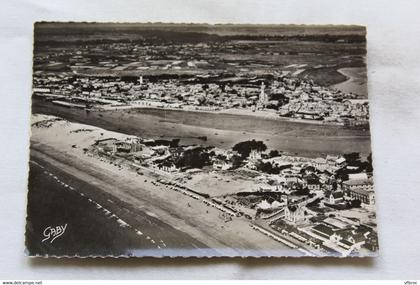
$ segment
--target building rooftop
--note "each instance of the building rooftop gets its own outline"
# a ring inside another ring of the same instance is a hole
[[[311,229],[314,231],[316,231],[327,235],[330,236],[334,234],[334,230],[330,227],[326,225],[323,224],[319,224],[315,226]]]
[[[368,179],[368,177],[366,173],[352,173],[350,174],[349,175],[349,180],[361,180]]]
[[[358,193],[362,195],[368,195],[369,193],[373,193],[373,190],[367,190],[362,188],[356,187],[350,190],[353,192]]]
[[[356,186],[369,185],[373,185],[373,181],[370,179],[351,179],[353,180],[344,181],[343,184],[350,186]]]

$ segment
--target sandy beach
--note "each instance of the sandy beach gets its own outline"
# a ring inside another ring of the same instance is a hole
[[[205,205],[203,202],[192,199],[180,193],[162,188],[153,184],[151,177],[139,174],[124,168],[120,168],[109,163],[84,154],[83,149],[93,143],[94,139],[109,137],[122,137],[126,135],[97,128],[88,125],[58,121],[48,128],[32,128],[31,147],[31,156],[35,159],[58,168],[64,172],[95,186],[105,193],[127,205],[159,220],[168,225],[176,225],[175,230],[183,233],[216,251],[215,255],[224,256],[250,255],[263,256],[269,256],[302,255],[298,251],[290,249],[286,246],[262,234],[255,234],[255,230],[250,227],[250,222],[244,218],[236,218],[226,223],[219,210]],[[33,122],[47,118],[46,116],[37,115],[33,117]],[[79,129],[91,129],[91,132],[73,132]],[[131,221],[133,227],[140,226],[135,224],[140,222],[135,220]],[[85,194],[92,195],[91,199],[95,200],[95,192]]]

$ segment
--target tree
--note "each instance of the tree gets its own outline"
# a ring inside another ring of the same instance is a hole
[[[369,158],[368,156],[368,161],[363,162],[362,163],[361,158],[359,153],[354,152],[352,153],[344,154],[343,156],[348,164],[348,166],[352,166],[353,168],[354,169],[346,168],[342,168],[336,171],[336,172],[335,176],[343,181],[350,179],[348,174],[359,173],[365,170],[368,172],[371,172],[371,163],[369,162]],[[371,158],[370,156],[370,160],[371,162]]]
[[[265,173],[272,174],[279,174],[280,172],[279,168],[275,167],[274,168],[270,162],[259,162],[257,166],[257,170],[261,171]]]
[[[180,139],[172,139],[170,143],[170,147],[175,148],[173,147],[178,147],[179,145]]]
[[[271,109],[278,110],[279,108],[279,102],[276,100],[271,100],[266,104],[266,108]]]
[[[348,205],[349,208],[360,208],[361,206],[361,201],[357,199],[355,199],[350,201],[349,201],[347,205]]]
[[[360,153],[354,152],[346,154],[343,155],[343,156],[348,164],[348,165],[355,166],[361,166],[361,160]]]
[[[355,170],[350,170],[346,168],[342,168],[338,170],[337,170],[335,175],[336,179],[342,179],[340,180],[345,181],[349,179],[349,173],[356,173],[359,171]]]
[[[277,150],[272,150],[269,152],[269,156],[271,157],[275,157],[280,156],[279,151]]]
[[[316,168],[314,166],[310,165],[309,165],[305,167],[300,170],[301,175],[302,174],[305,174],[306,172],[308,173],[312,173],[316,172]]]
[[[287,104],[289,102],[289,98],[284,95],[285,94],[279,93],[273,93],[271,94],[270,95],[270,100],[274,100],[278,101],[278,105],[281,106]]]
[[[268,148],[267,147],[262,141],[257,141],[253,139],[254,140],[241,142],[237,144],[232,148],[233,150],[238,152],[241,156],[244,159],[248,157],[252,150],[263,151],[264,151]]]
[[[181,156],[176,159],[175,164],[178,168],[201,168],[209,164],[210,163],[209,154],[206,152],[204,152],[203,148],[195,148],[197,149],[193,149],[185,151]]]
[[[296,191],[292,193],[295,195],[300,196],[306,196],[310,194],[310,192],[308,188],[306,187],[304,188],[300,188]]]
[[[371,172],[373,171],[372,158],[372,153],[370,153],[367,158],[367,162],[365,162],[365,166],[366,172]]]
[[[232,167],[235,168],[236,168],[240,167],[243,161],[242,157],[237,155],[233,155],[231,158]]]

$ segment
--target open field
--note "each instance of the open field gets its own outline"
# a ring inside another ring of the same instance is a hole
[[[197,175],[193,175],[191,179],[186,181],[185,184],[188,187],[192,189],[197,189],[198,192],[202,193],[207,194],[211,197],[215,197],[225,195],[234,194],[240,192],[245,192],[255,190],[257,186],[256,181],[249,178],[242,177],[238,175],[222,175],[215,173],[200,173]]]
[[[309,26],[260,25],[256,26],[207,25],[126,24],[115,25],[108,23],[86,25],[82,24],[54,23],[38,23],[35,27],[35,44],[36,56],[34,66],[35,71],[64,71],[77,70],[81,75],[102,76],[145,76],[168,75],[172,77],[211,73],[215,74],[245,72],[249,75],[256,75],[288,72],[292,74],[298,70],[290,65],[305,65],[304,75],[321,85],[327,86],[345,81],[346,77],[339,73],[338,69],[346,67],[363,67],[366,53],[365,42],[365,28],[358,26]],[[74,70],[74,62],[71,58],[74,52],[85,49],[84,56],[86,60]],[[191,55],[197,60],[204,60],[206,65],[192,67],[185,63],[191,60]],[[176,61],[185,62],[174,69],[167,66]],[[107,66],[98,63],[110,60],[117,65]],[[321,72],[329,74],[323,77]],[[54,58],[54,64],[49,63]]]

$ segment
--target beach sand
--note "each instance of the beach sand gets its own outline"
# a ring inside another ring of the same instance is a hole
[[[284,245],[262,234],[256,232],[250,226],[250,222],[244,218],[235,218],[231,221],[226,223],[220,211],[177,192],[154,185],[151,177],[137,174],[127,169],[118,167],[106,162],[84,154],[83,150],[93,143],[95,139],[113,137],[125,137],[125,135],[82,124],[72,123],[65,121],[58,121],[48,128],[32,127],[31,148],[31,154],[34,158],[52,165],[77,178],[95,186],[110,195],[123,202],[152,216],[208,246],[216,251],[219,256],[233,256],[244,255],[269,256],[302,255],[298,251],[290,249]],[[34,115],[33,122],[52,117],[41,115]],[[91,132],[73,132],[79,129],[91,129]]]

